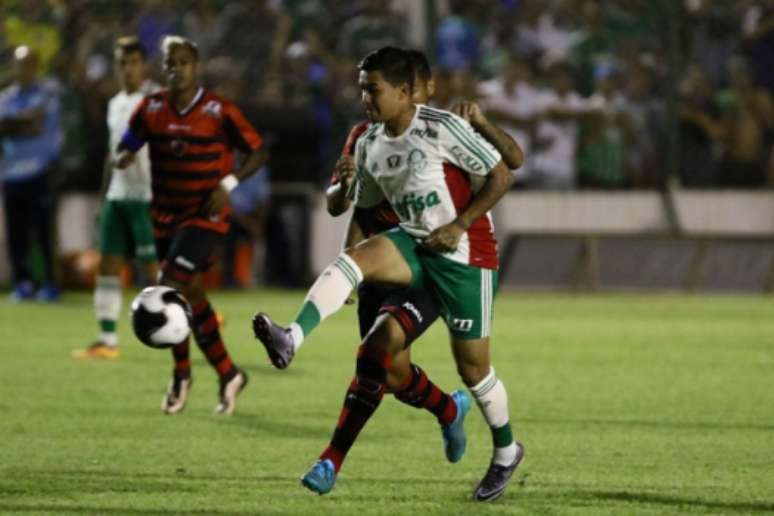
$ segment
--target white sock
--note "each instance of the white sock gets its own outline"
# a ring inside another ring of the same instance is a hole
[[[94,304],[96,317],[100,324],[101,329],[99,337],[100,341],[111,346],[115,346],[119,343],[115,328],[120,311],[122,302],[120,282],[120,278],[116,276],[98,276],[96,280],[96,286],[94,296]]]
[[[505,466],[512,464],[516,457],[517,447],[513,438],[509,422],[508,403],[507,393],[503,384],[495,375],[495,369],[491,368],[489,374],[476,385],[469,388],[492,432],[494,447],[493,462]]]
[[[300,347],[304,339],[320,322],[340,309],[345,303],[351,293],[363,280],[363,274],[356,262],[343,252],[335,261],[324,270],[309,290],[301,310],[289,328],[293,337],[295,350]]]
[[[337,311],[343,306],[351,293],[363,280],[363,273],[355,261],[343,252],[335,261],[324,270],[310,289],[305,300],[314,304],[320,314],[320,320],[323,320]]]
[[[300,348],[303,343],[304,339],[304,335],[303,331],[301,327],[298,323],[294,322],[290,324],[288,329],[290,333],[293,340],[294,351],[296,351]]]

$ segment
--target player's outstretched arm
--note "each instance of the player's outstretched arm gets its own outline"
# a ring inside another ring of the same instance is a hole
[[[515,140],[498,126],[486,118],[477,103],[468,101],[464,101],[456,104],[451,111],[469,122],[472,126],[478,132],[501,153],[504,162],[511,169],[518,169],[523,163],[524,159],[524,155],[523,151]]]
[[[489,211],[510,188],[514,181],[513,176],[502,159],[489,173],[481,189],[476,193],[467,209],[452,222],[436,229],[426,238],[423,244],[430,249],[441,253],[455,251],[462,236],[476,220]]]

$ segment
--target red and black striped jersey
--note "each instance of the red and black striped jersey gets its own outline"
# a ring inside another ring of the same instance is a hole
[[[363,233],[366,238],[393,228],[397,226],[399,222],[399,218],[388,201],[385,199],[376,206],[369,208],[355,208],[354,216]],[[356,142],[370,125],[370,121],[362,121],[354,126],[350,131],[343,148],[341,152],[341,156],[353,156]],[[331,178],[331,185],[336,185],[339,181],[338,171],[334,169]]]
[[[167,90],[145,97],[133,114],[119,147],[134,151],[148,143],[151,164],[152,188],[151,214],[157,239],[168,236],[180,227],[197,226],[223,233],[228,231],[230,207],[226,206],[220,213],[213,215],[205,213],[204,203],[223,177],[233,171],[236,150],[246,154],[257,150],[262,144],[262,138],[233,103],[200,87],[190,106],[179,112],[171,105]]]

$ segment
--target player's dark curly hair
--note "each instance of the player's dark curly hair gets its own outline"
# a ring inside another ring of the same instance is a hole
[[[359,70],[368,72],[377,71],[381,72],[386,81],[395,87],[406,82],[413,91],[415,73],[411,58],[408,52],[402,49],[390,46],[386,46],[370,53],[359,63],[358,68]]]
[[[413,49],[406,49],[406,52],[412,65],[416,77],[423,81],[428,81],[432,79],[432,71],[428,60],[425,54],[421,51]]]

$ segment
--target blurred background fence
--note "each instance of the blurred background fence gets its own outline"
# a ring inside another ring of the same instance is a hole
[[[14,47],[29,44],[42,54],[41,69],[60,96],[63,148],[53,183],[58,199],[57,235],[61,280],[67,286],[88,286],[95,261],[95,221],[107,135],[105,120],[107,101],[118,89],[112,70],[112,44],[117,37],[135,33],[151,51],[152,76],[159,77],[158,43],[165,34],[180,33],[200,44],[204,84],[236,102],[267,140],[272,158],[257,189],[271,195],[246,194],[237,201],[240,213],[221,265],[210,278],[213,285],[244,287],[258,283],[303,286],[339,248],[344,222],[327,217],[321,196],[350,125],[363,118],[356,81],[356,63],[366,52],[387,44],[425,49],[433,66],[436,86],[435,106],[446,107],[461,99],[476,99],[489,117],[515,136],[528,155],[513,191],[495,213],[505,258],[504,284],[533,287],[767,290],[772,284],[774,197],[768,192],[774,180],[774,106],[774,2],[767,0],[261,0],[117,1],[95,0],[1,0],[0,21],[0,87],[13,83],[10,64]],[[9,281],[4,236],[0,230],[0,283]]]

